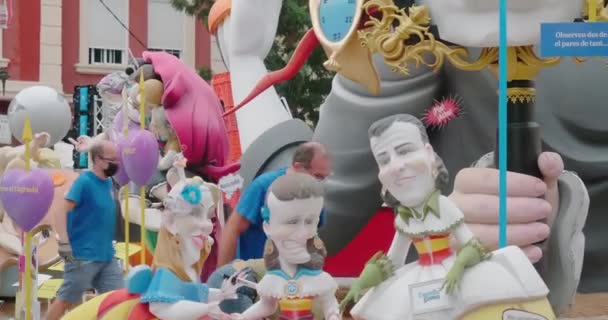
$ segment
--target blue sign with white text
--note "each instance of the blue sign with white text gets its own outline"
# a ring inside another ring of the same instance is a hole
[[[540,54],[542,58],[553,57],[587,57],[608,56],[608,23],[602,22],[579,22],[577,23],[545,23],[541,24],[541,39]]]

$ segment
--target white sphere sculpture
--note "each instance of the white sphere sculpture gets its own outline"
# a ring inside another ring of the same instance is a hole
[[[54,89],[46,86],[32,86],[19,92],[11,102],[8,109],[8,115],[10,130],[14,137],[22,143],[24,143],[21,138],[24,124],[26,117],[29,117],[32,129],[34,134],[44,132],[50,134],[50,140],[47,146],[51,146],[62,140],[66,135],[71,127],[72,123],[72,117],[70,107],[65,98]]]

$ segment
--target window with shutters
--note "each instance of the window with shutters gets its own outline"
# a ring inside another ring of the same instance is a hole
[[[128,62],[129,53],[128,49],[129,33],[125,26],[129,26],[129,0],[80,0],[80,11],[79,62],[76,66],[77,70],[82,73],[101,74],[122,70]]]
[[[184,28],[185,14],[173,8],[170,3],[170,0],[148,0],[148,46],[150,51],[163,51],[174,55],[182,59],[184,47]]]

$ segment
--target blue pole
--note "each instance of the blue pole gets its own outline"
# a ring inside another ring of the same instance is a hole
[[[506,195],[507,187],[507,132],[506,128],[507,126],[507,54],[508,50],[507,37],[507,0],[500,0],[499,13],[499,101],[498,120],[499,142],[498,141],[499,166],[499,247],[502,248],[506,246],[507,242],[507,209],[507,199]]]

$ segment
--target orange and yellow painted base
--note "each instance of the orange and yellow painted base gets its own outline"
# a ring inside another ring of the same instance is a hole
[[[279,302],[279,306],[280,312],[279,319],[284,320],[300,320],[298,319],[314,320],[313,311],[312,313],[313,304],[313,300],[310,298],[288,298],[286,299],[281,299]]]

